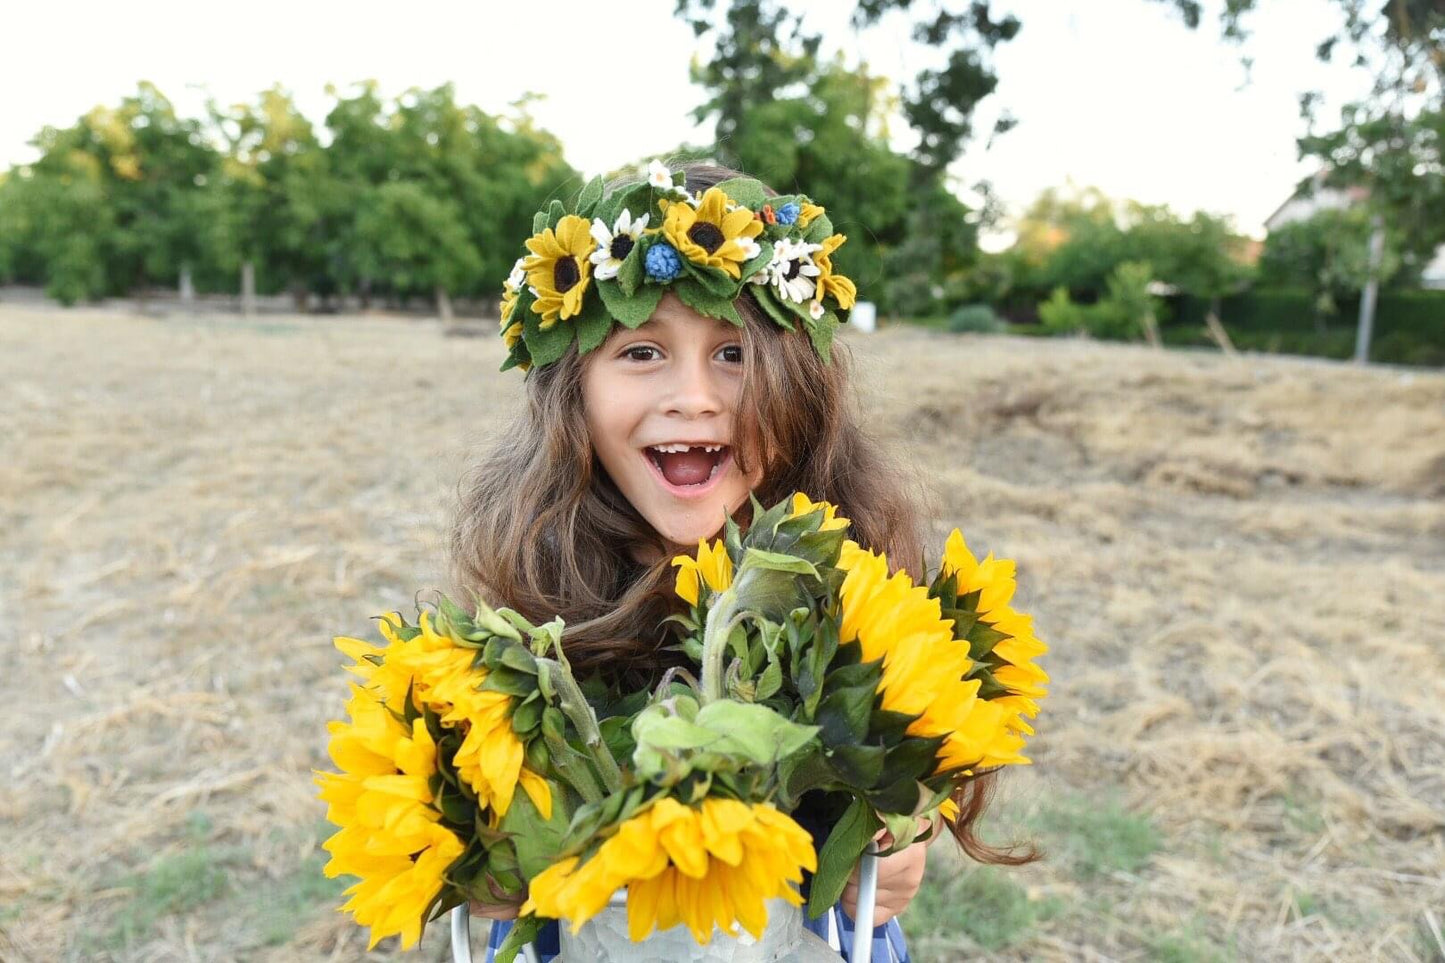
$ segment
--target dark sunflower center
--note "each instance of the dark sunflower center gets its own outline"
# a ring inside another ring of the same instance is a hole
[[[720,228],[715,224],[703,221],[699,221],[688,230],[688,237],[702,248],[710,255],[722,246],[726,239]]]
[[[796,278],[800,273],[802,265],[801,259],[796,259],[791,261],[784,275],[785,279],[790,281]]]
[[[554,288],[560,294],[565,293],[577,284],[580,279],[580,273],[575,257],[566,257],[556,260],[554,270]]]
[[[611,242],[609,248],[609,255],[614,259],[621,260],[626,258],[636,244],[630,236],[620,234],[614,237]]]

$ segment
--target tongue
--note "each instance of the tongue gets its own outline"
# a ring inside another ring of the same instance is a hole
[[[678,486],[696,485],[707,481],[718,458],[718,454],[708,452],[700,448],[694,448],[682,453],[657,452],[656,456],[663,475],[669,483]]]

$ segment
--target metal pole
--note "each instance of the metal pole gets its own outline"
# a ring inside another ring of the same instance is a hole
[[[453,908],[451,912],[451,939],[453,959],[454,963],[472,963],[469,928],[469,907],[465,904]]]
[[[857,901],[853,940],[853,948],[849,963],[870,963],[873,939],[873,920],[876,903],[878,879],[878,849],[876,841],[870,841],[860,861],[859,892]]]
[[[1379,281],[1378,276],[1383,253],[1384,235],[1382,215],[1376,214],[1372,220],[1372,230],[1369,246],[1368,276],[1361,300],[1354,359],[1355,363],[1368,363]]]

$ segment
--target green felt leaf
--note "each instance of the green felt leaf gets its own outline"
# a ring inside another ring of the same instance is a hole
[[[781,327],[790,331],[796,330],[795,325],[789,316],[789,312],[780,306],[774,293],[769,285],[750,285],[750,289],[757,303],[772,320]]]
[[[591,219],[594,210],[603,193],[603,179],[598,175],[588,182],[581,191],[578,198],[576,209],[577,215]]]
[[[663,287],[645,285],[638,287],[630,297],[625,294],[619,282],[609,281],[598,282],[598,288],[610,318],[630,329],[634,329],[649,320],[663,295]]]
[[[642,283],[645,272],[644,266],[646,250],[651,245],[642,241],[635,244],[620,266],[615,280],[623,295],[629,298],[633,297]]]
[[[740,277],[745,281],[750,279],[759,271],[771,262],[773,254],[773,245],[769,240],[758,240],[760,248],[760,254],[742,264],[740,271]]]
[[[743,327],[743,322],[734,305],[731,298],[717,296],[697,283],[695,278],[690,277],[673,285],[673,289],[684,303],[704,316],[727,320],[739,327]]]
[[[809,223],[803,234],[804,240],[808,243],[820,243],[835,232],[831,221],[826,214],[820,214]]]
[[[737,297],[738,282],[728,276],[726,270],[699,265],[683,257],[682,262],[683,273],[712,295],[730,300]]]
[[[612,318],[607,307],[605,295],[588,298],[582,314],[575,319],[578,335],[578,352],[584,355],[601,345],[607,338],[612,328]],[[603,285],[611,282],[598,282],[599,293]]]
[[[752,178],[740,177],[725,180],[715,185],[720,189],[734,202],[756,211],[771,202],[762,183]]]
[[[812,882],[808,904],[808,916],[815,919],[837,902],[855,865],[881,824],[865,801],[856,796],[828,837],[818,855],[818,870]]]
[[[533,235],[540,234],[547,226],[547,212],[544,210],[536,213],[533,218],[532,231]]]
[[[541,316],[530,310],[524,320],[524,335],[534,364],[540,366],[552,363],[563,355],[574,336],[574,327],[569,321],[559,320],[550,329],[544,330],[540,327]]]
[[[836,314],[830,310],[826,310],[821,318],[816,320],[809,317],[804,322],[816,351],[825,364],[831,364],[831,346],[839,324]]]
[[[561,201],[556,198],[550,201],[547,211],[546,227],[555,228],[562,217],[567,213],[565,207]]]

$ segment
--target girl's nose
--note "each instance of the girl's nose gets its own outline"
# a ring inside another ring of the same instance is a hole
[[[720,414],[726,409],[719,381],[709,364],[709,358],[705,357],[681,360],[677,363],[665,402],[667,413],[695,419],[706,416]]]

